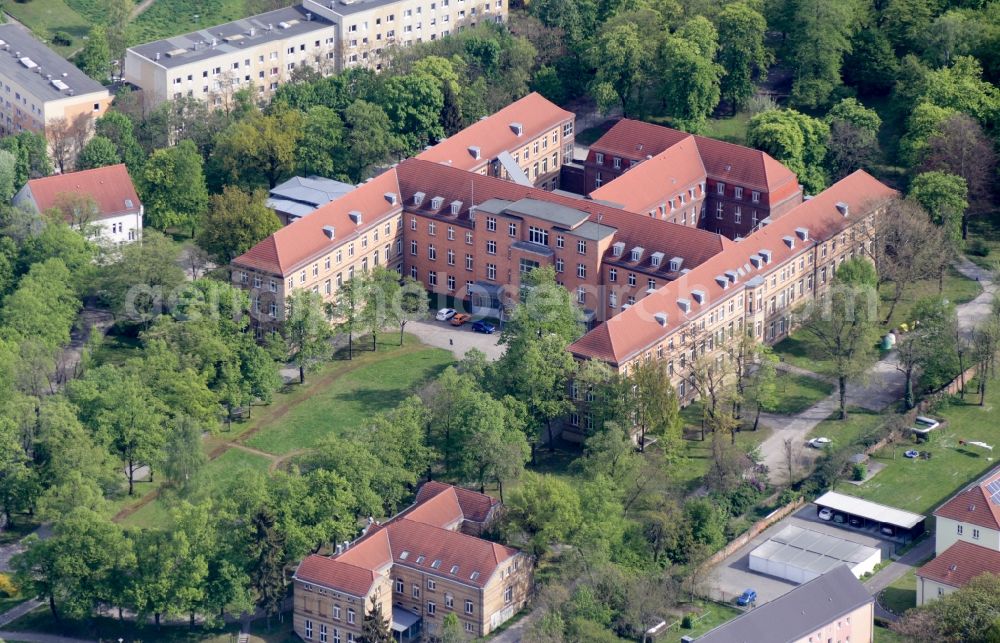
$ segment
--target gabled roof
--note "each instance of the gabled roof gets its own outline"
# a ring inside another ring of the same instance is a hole
[[[593,155],[598,152],[611,156],[637,160],[644,159],[648,156],[656,156],[675,144],[691,136],[690,134],[662,126],[626,118],[620,120],[606,133],[591,146],[587,160],[592,160]]]
[[[316,258],[356,236],[360,232],[380,223],[387,217],[399,211],[399,187],[394,169],[390,169],[341,197],[320,207],[308,216],[300,219],[277,231],[234,260],[234,264],[280,275],[288,274],[306,262]],[[352,210],[362,213],[361,225],[357,224],[349,217]],[[323,230],[328,226],[334,227],[334,239],[330,239]],[[390,203],[385,195],[390,193],[396,196],[396,204]]]
[[[415,503],[420,504],[449,491],[454,494],[458,502],[465,520],[482,523],[488,519],[491,513],[499,504],[498,500],[488,495],[475,492],[471,490],[435,481],[428,481],[419,488]]]
[[[56,206],[61,194],[82,194],[91,197],[97,205],[101,218],[140,213],[141,203],[124,163],[99,168],[29,180],[26,185],[40,212],[44,212]]]
[[[846,565],[841,565],[773,600],[753,609],[710,631],[696,640],[700,643],[789,643],[802,640],[818,629],[874,601],[873,597],[854,575]]]
[[[990,472],[980,480],[954,496],[935,510],[933,515],[1000,531],[1000,482],[1000,467]]]
[[[652,158],[642,161],[619,177],[591,192],[590,198],[620,204],[624,209],[633,212],[644,213],[677,194],[685,191],[691,186],[704,181],[706,172],[694,138],[689,135]]]
[[[377,574],[371,570],[344,562],[317,555],[310,555],[301,562],[295,573],[297,579],[306,582],[318,584],[332,589],[339,590],[357,597],[366,597],[375,581]]]
[[[765,152],[756,149],[702,136],[694,136],[708,175],[713,179],[733,183],[774,193],[784,186],[798,192],[798,183],[796,175],[790,170]]]
[[[802,245],[827,239],[847,227],[850,217],[864,216],[874,205],[895,195],[894,191],[864,172],[859,170],[737,243],[733,244],[641,300],[570,345],[569,350],[579,357],[600,359],[619,365],[651,346],[706,310],[741,292],[746,282],[756,276],[768,273],[776,266],[802,250]],[[750,264],[750,257],[765,249],[771,251],[772,260],[758,268]],[[724,287],[715,279],[728,271],[738,271],[738,282]],[[797,235],[796,228],[807,228],[810,241],[802,241]],[[837,203],[847,203],[850,215],[846,219],[838,210]],[[694,290],[705,294],[700,304],[691,294]],[[655,317],[661,313],[667,313],[666,325],[661,324]],[[686,313],[677,301],[686,300],[690,308]],[[794,248],[788,246],[784,237],[792,237]]]
[[[453,167],[468,170],[474,169],[495,158],[502,152],[515,150],[531,141],[540,134],[566,121],[575,119],[575,114],[562,109],[536,92],[532,92],[490,116],[480,120],[418,155],[417,159],[447,164]],[[475,158],[469,148],[479,148],[479,159]],[[523,127],[519,136],[515,131],[515,124]]]
[[[975,577],[985,573],[991,573],[1000,575],[1000,552],[962,540],[958,540],[938,556],[917,570],[916,574],[921,577],[954,587],[959,588],[964,586]]]
[[[434,196],[441,196],[445,205],[455,201],[462,201],[462,213],[455,221],[468,225],[468,207],[474,203],[481,204],[491,199],[501,199],[512,202],[527,198],[561,205],[589,214],[589,223],[600,224],[604,229],[615,228],[615,241],[624,241],[629,247],[642,246],[649,252],[661,251],[667,255],[684,257],[687,268],[695,266],[735,244],[720,235],[703,230],[648,217],[585,199],[579,199],[532,187],[520,185],[494,177],[485,176],[418,159],[409,159],[397,165],[396,170],[406,210],[436,214],[426,208]],[[421,208],[415,208],[412,199],[417,192],[425,193],[425,198]]]

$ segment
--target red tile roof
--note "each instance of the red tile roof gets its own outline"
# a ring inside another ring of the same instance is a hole
[[[707,175],[711,178],[779,194],[777,201],[772,198],[772,205],[797,192],[798,184],[796,176],[787,168],[764,152],[755,149],[701,136],[694,136]],[[622,119],[603,136],[591,146],[588,158],[596,152],[637,160],[658,155],[692,135],[662,126],[629,119]]]
[[[357,597],[367,597],[377,576],[372,570],[360,567],[341,561],[318,555],[310,555],[301,562],[296,571],[295,575],[296,579],[307,582],[342,591]]]
[[[445,205],[456,199],[463,202],[463,220],[468,220],[467,207],[474,202],[482,203],[491,198],[516,201],[527,197],[563,205],[590,214],[590,220],[616,229],[615,241],[625,241],[627,246],[642,246],[649,252],[661,251],[670,256],[684,257],[686,267],[693,267],[733,245],[732,241],[714,233],[656,219],[585,199],[578,199],[492,177],[475,174],[442,165],[415,159],[409,159],[399,164],[396,169],[404,202],[409,210],[415,192],[425,192],[427,202],[435,196],[443,196]]]
[[[569,347],[570,351],[579,357],[600,359],[618,365],[647,349],[700,313],[741,292],[742,284],[756,276],[769,272],[791,256],[801,251],[802,242],[796,235],[795,228],[807,228],[811,240],[825,240],[846,227],[848,222],[836,207],[839,202],[846,203],[852,216],[869,211],[873,204],[893,196],[896,192],[862,171],[858,171],[739,242],[734,244],[643,299],[590,332]],[[743,269],[743,273],[735,287],[724,287],[715,280],[727,271]],[[763,249],[771,251],[772,261],[758,269],[749,264],[749,258]],[[678,299],[687,299],[690,305],[690,312],[684,313],[679,304]],[[692,295],[692,291],[702,291],[706,297],[700,305]],[[660,324],[655,317],[659,312],[667,315],[666,326]],[[785,236],[793,238],[796,248],[790,248],[784,241]]]
[[[691,135],[687,133],[658,125],[630,119],[621,119],[606,133],[591,146],[588,159],[598,151],[608,156],[617,156],[628,159],[638,160],[657,155]]]
[[[933,515],[1000,531],[1000,496],[996,502],[991,498],[993,494],[987,487],[993,483],[1000,483],[1000,468],[997,468],[982,479],[956,495],[935,510]]]
[[[377,574],[384,573],[386,567],[394,563],[425,570],[469,585],[484,587],[500,565],[518,554],[518,550],[447,528],[466,518],[483,522],[497,502],[491,498],[473,491],[437,482],[428,482],[419,490],[415,504],[383,524],[374,526],[342,553],[332,557],[311,556],[300,563],[295,578],[358,595],[354,592],[364,586],[369,589]]]
[[[959,540],[935,558],[917,570],[916,575],[944,584],[958,588],[962,587],[974,578],[984,573],[991,573],[1000,575],[1000,552],[965,541]]]
[[[575,113],[564,110],[537,93],[533,92],[493,114],[473,124],[418,155],[416,158],[437,163],[445,163],[457,168],[468,170],[474,169],[495,158],[503,151],[511,151],[567,120],[575,120]],[[480,147],[480,158],[476,159],[468,149],[473,146]],[[512,123],[520,123],[523,128],[521,136],[517,135],[512,127]]]
[[[447,491],[454,493],[465,520],[482,523],[488,520],[494,508],[500,504],[498,500],[486,494],[482,494],[462,487],[458,487],[436,481],[428,481],[421,486],[418,492],[415,503],[420,504]]]
[[[27,186],[36,205],[41,213],[56,206],[60,194],[84,194],[94,198],[102,218],[139,213],[142,205],[124,163],[99,168],[29,180]]]
[[[590,198],[622,205],[625,210],[643,214],[692,186],[704,181],[706,172],[694,138],[689,136],[650,159],[642,161],[619,177],[591,192]]]
[[[308,216],[304,217],[281,229],[234,260],[233,264],[285,276],[307,262],[319,257],[363,231],[381,223],[388,216],[393,215],[399,211],[399,187],[394,169],[390,169],[339,198],[321,207]],[[349,216],[353,210],[362,213],[361,225],[356,224]],[[324,231],[325,226],[333,226],[335,238],[329,240]],[[396,195],[396,204],[391,204],[385,194]]]

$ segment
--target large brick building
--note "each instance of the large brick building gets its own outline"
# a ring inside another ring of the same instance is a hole
[[[469,637],[485,637],[527,604],[532,575],[532,559],[519,551],[479,537],[495,518],[499,502],[484,494],[432,481],[421,486],[414,504],[383,524],[372,523],[357,540],[339,545],[334,556],[311,555],[301,562],[294,576],[294,630],[303,640],[327,643],[352,643],[359,640],[364,616],[377,604],[400,641],[422,640],[421,634],[434,636],[446,615],[455,614]]]

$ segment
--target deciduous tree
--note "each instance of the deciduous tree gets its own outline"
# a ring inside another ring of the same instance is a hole
[[[718,61],[724,71],[720,85],[721,98],[729,103],[733,114],[744,106],[757,90],[753,81],[756,74],[761,81],[766,80],[767,68],[772,58],[764,43],[764,39],[767,26],[765,17],[746,3],[736,2],[725,6],[717,18],[720,47],[718,53]]]
[[[225,265],[282,227],[281,223],[275,213],[266,204],[266,193],[259,188],[248,193],[236,186],[227,186],[222,193],[211,197],[210,206],[198,233],[198,244],[212,255],[218,264]]]
[[[286,312],[282,332],[290,352],[289,356],[299,369],[300,383],[305,383],[305,370],[312,369],[328,353],[331,327],[323,308],[322,300],[319,294],[305,289],[297,289],[286,299]]]

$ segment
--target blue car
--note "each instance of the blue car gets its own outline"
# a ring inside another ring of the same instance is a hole
[[[737,605],[742,606],[746,606],[751,605],[755,603],[757,598],[757,594],[755,590],[751,589],[747,589],[738,597],[736,601]]]
[[[474,332],[488,334],[493,334],[495,331],[495,326],[491,323],[483,321],[478,321],[473,324],[472,329]]]

